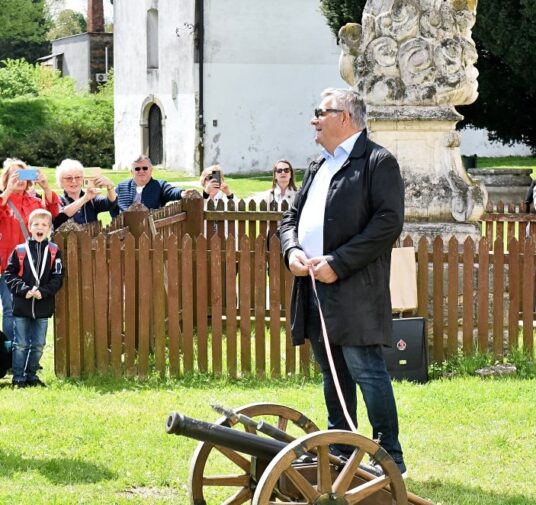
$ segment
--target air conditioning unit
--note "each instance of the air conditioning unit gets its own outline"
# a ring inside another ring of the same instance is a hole
[[[96,73],[95,75],[95,79],[97,83],[102,83],[107,82],[108,78],[107,74],[105,73]]]

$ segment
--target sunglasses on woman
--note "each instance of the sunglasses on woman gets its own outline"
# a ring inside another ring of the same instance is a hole
[[[280,168],[276,169],[276,173],[278,174],[285,173],[290,173],[291,169],[287,167],[288,168]]]

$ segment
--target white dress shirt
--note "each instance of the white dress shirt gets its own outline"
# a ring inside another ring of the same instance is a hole
[[[325,159],[314,178],[307,194],[307,198],[300,216],[298,227],[298,240],[308,259],[324,255],[324,220],[326,201],[331,181],[334,175],[339,171],[351,152],[360,133],[358,132],[341,143],[334,151],[333,156],[325,149],[322,150],[322,155]]]

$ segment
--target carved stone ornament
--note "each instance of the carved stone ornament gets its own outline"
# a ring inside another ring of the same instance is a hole
[[[350,86],[362,95],[368,107],[368,125],[372,139],[391,151],[399,162],[405,184],[405,218],[407,223],[465,223],[478,221],[484,211],[487,201],[487,193],[483,184],[470,178],[465,171],[461,160],[459,135],[455,129],[456,123],[463,118],[453,106],[469,104],[477,99],[477,71],[474,65],[477,59],[477,53],[471,37],[471,29],[475,21],[477,0],[368,0],[363,12],[362,24],[348,24],[339,31],[341,48],[340,65],[341,75]]]
[[[340,59],[341,76],[362,95],[368,105],[466,105],[474,102],[477,97],[477,71],[474,65],[477,59],[477,52],[471,36],[471,29],[475,22],[477,0],[368,0],[363,12],[362,24],[348,24],[341,28],[339,35],[342,52]]]

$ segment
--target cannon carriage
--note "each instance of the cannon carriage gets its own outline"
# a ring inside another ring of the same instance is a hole
[[[255,505],[268,505],[284,503],[292,505],[348,505],[352,504],[373,505],[433,505],[428,501],[408,492],[397,465],[383,448],[375,442],[356,433],[340,430],[320,431],[315,423],[295,409],[275,404],[258,403],[244,406],[234,410],[214,407],[225,415],[213,424],[173,413],[168,417],[166,431],[170,434],[182,435],[201,441],[192,457],[189,479],[191,505],[237,505],[248,503]],[[348,459],[334,456],[329,449],[334,444],[343,444],[350,448],[351,455]],[[383,475],[370,474],[364,463],[367,456],[381,466]]]

